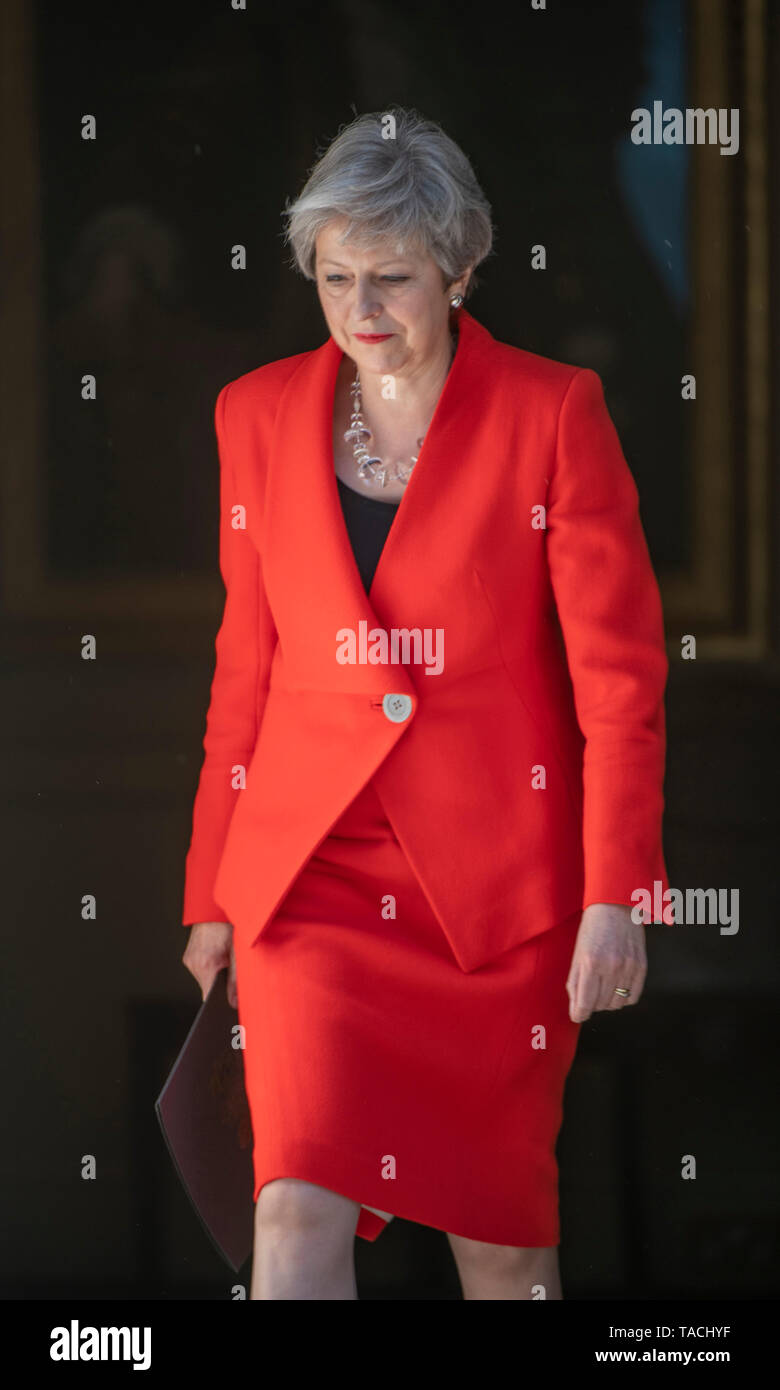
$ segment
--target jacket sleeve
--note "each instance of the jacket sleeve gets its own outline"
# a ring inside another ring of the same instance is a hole
[[[600,376],[590,369],[579,369],[571,380],[560,408],[555,466],[548,491],[547,548],[549,571],[565,644],[578,721],[585,741],[583,757],[583,797],[584,907],[596,902],[636,905],[630,894],[636,889],[652,890],[656,881],[669,888],[662,846],[663,789],[665,765],[665,689],[668,671],[661,600],[640,519],[638,493],[606,405]]]
[[[193,806],[191,838],[185,866],[182,924],[186,925],[204,921],[229,921],[225,912],[213,898],[212,891],[230,821],[240,790],[233,785],[236,765],[248,768],[256,743],[260,717],[265,698],[276,632],[263,587],[260,556],[247,530],[239,524],[244,513],[233,514],[236,506],[246,502],[237,489],[234,455],[230,443],[230,382],[219,393],[214,410],[220,467],[219,565],[226,593],[222,621],[215,640],[216,659],[203,741],[205,753]]]

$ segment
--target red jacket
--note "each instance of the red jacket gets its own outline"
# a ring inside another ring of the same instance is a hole
[[[353,798],[372,776],[393,827],[442,925],[461,969],[470,971],[594,901],[631,904],[634,889],[669,888],[662,848],[666,659],[661,602],[638,513],[638,496],[595,373],[501,343],[461,308],[457,350],[412,476],[401,501],[367,597],[353,556],[340,506],[332,450],[332,408],[341,350],[331,337],[319,348],[255,368],[222,388],[214,412],[221,465],[220,567],[226,589],[185,878],[183,922],[229,920],[246,941],[258,939],[301,868]],[[337,657],[343,628],[359,634],[376,628],[443,631],[444,669],[428,676],[424,664],[342,664]]]

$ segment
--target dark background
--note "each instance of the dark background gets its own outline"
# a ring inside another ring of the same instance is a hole
[[[229,9],[229,4],[120,1],[32,9],[38,143],[31,175],[40,180],[44,547],[49,580],[83,582],[84,613],[22,625],[5,617],[6,745],[14,806],[7,818],[9,1036],[4,1087],[14,1135],[3,1147],[3,1292],[10,1297],[228,1298],[236,1279],[209,1246],[177,1181],[156,1126],[152,1105],[200,999],[182,964],[181,890],[216,632],[217,466],[212,407],[222,384],[256,365],[321,344],[327,335],[313,288],[289,268],[280,213],[328,141],[356,114],[398,102],[438,121],[463,146],[492,205],[497,241],[467,308],[500,339],[597,370],[638,487],[648,540],[659,575],[688,561],[694,496],[686,410],[679,398],[693,322],[687,150],[638,151],[626,143],[629,111],[657,96],[684,107],[689,59],[688,6],[681,0],[558,3],[542,14],[520,4],[500,22],[478,5],[334,2]],[[733,937],[706,926],[649,930],[650,977],[640,1006],[586,1023],[569,1083],[560,1146],[563,1290],[568,1299],[766,1297],[777,1291],[777,813],[777,606],[766,655],[756,662],[671,662],[665,846],[672,884],[739,888],[741,928]],[[397,1218],[374,1246],[355,1242],[361,1298],[455,1299],[460,1296],[445,1235]],[[94,619],[88,598],[119,578],[188,584],[198,574],[215,581],[215,604],[194,604],[183,623],[140,592],[136,611]],[[779,30],[771,5],[765,23],[771,107],[768,188],[776,241]],[[775,391],[780,310],[774,260],[766,287]],[[108,659],[86,664],[78,655],[82,632],[94,632]],[[98,375],[98,402],[86,410],[77,385],[86,370]],[[744,283],[738,235],[729,281],[738,312]],[[739,564],[749,533],[731,555],[735,614],[742,603]],[[84,112],[97,116],[98,142],[78,138]],[[97,894],[98,921],[80,920],[82,894]],[[247,271],[230,270],[229,247],[247,245]],[[547,246],[548,271],[530,270],[530,246]],[[80,1179],[81,1154],[97,1155],[97,1181]],[[684,1154],[697,1157],[696,1181],[679,1177]],[[772,417],[772,484],[778,473],[778,421]],[[733,159],[736,206],[743,165]],[[740,6],[725,6],[737,35]]]

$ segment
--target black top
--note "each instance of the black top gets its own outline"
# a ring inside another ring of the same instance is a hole
[[[392,502],[358,492],[346,484],[337,476],[338,489],[347,530],[364,587],[368,593],[381,552],[400,502]]]

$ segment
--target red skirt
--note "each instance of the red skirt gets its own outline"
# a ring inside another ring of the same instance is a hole
[[[529,1248],[559,1244],[558,1171],[555,1154],[565,1083],[576,1049],[580,1026],[570,1020],[565,986],[580,918],[580,912],[470,973],[461,972],[435,913],[393,831],[371,780],[307,861],[257,943],[236,946],[239,1021],[245,1028],[245,1079],[254,1135],[255,1202],[263,1185],[279,1177],[303,1178],[362,1204],[356,1234],[374,1241],[394,1215],[478,1241]]]

